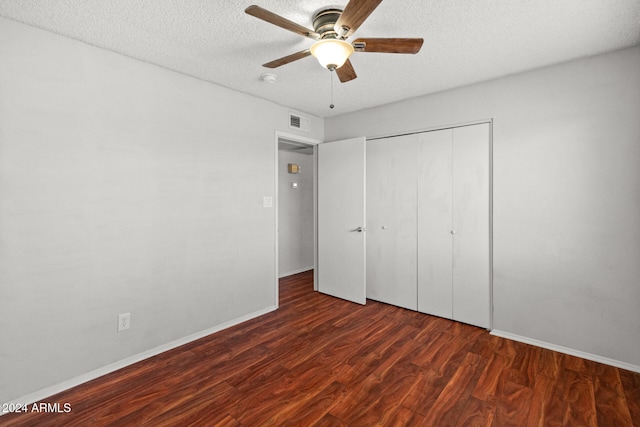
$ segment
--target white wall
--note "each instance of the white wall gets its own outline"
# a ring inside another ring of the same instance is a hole
[[[279,151],[279,168],[278,172],[279,182],[278,196],[279,254],[279,276],[283,277],[313,268],[314,262],[313,168],[313,156],[287,151]],[[301,174],[289,174],[286,167],[290,163],[298,164],[301,168]],[[294,182],[298,184],[298,189],[292,189],[290,184]]]
[[[289,109],[5,19],[0,19],[0,331],[0,402],[10,401],[188,336],[275,306],[275,209],[263,208],[263,196],[275,196],[275,130],[293,131],[287,127]],[[117,313],[131,312],[132,329],[116,334]],[[323,120],[314,116],[312,133],[304,136],[323,139]]]
[[[640,367],[640,204],[640,47],[619,51],[363,111],[326,119],[326,140],[332,140],[362,135],[372,137],[489,118],[494,120],[494,328],[505,332]]]

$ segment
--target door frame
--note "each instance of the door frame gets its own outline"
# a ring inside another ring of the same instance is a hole
[[[313,228],[314,226],[313,236],[314,258],[313,256],[314,269],[317,264],[317,172],[317,145],[323,142],[323,141],[281,131],[275,131],[274,136],[274,187],[275,189],[274,194],[275,202],[273,206],[275,210],[274,215],[275,221],[274,225],[275,257],[275,264],[274,268],[275,276],[274,280],[275,294],[275,299],[274,304],[277,309],[279,306],[279,207],[279,169],[281,165],[279,163],[279,143],[280,139],[284,139],[313,147],[312,162],[314,166],[313,169]],[[317,285],[315,275],[314,276],[314,290],[317,290]]]

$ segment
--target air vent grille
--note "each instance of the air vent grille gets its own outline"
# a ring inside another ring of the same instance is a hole
[[[289,113],[289,128],[296,129],[307,132],[310,132],[311,128],[311,119],[294,113]]]

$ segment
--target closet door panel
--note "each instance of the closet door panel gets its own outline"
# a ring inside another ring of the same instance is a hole
[[[387,227],[382,231],[388,233],[388,259],[393,295],[389,299],[389,303],[417,311],[417,202],[416,198],[417,190],[417,173],[418,163],[417,154],[418,150],[417,135],[407,135],[396,137],[390,142],[392,153],[390,157],[390,191],[388,199],[388,205],[392,210],[389,216],[389,223],[382,226]]]
[[[439,130],[419,134],[418,202],[418,311],[447,318],[453,318],[452,278],[452,201],[452,129]]]
[[[388,160],[389,152],[389,145],[383,140],[366,141],[366,204],[367,220],[366,231],[367,235],[366,248],[366,297],[379,301],[385,301],[389,292],[385,287],[389,280],[389,274],[386,264],[388,248],[388,233],[382,232],[382,225],[388,223],[388,206],[387,199],[389,176]]]
[[[453,130],[453,275],[453,319],[486,328],[490,326],[490,283],[489,230],[489,124],[483,124],[457,128]]]
[[[417,187],[417,135],[409,135],[371,141],[367,143],[367,297],[376,300],[410,309],[417,310],[417,255],[416,251],[417,207],[416,197]]]

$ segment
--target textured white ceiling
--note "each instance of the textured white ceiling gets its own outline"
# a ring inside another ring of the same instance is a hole
[[[366,108],[582,57],[640,44],[640,0],[384,0],[350,40],[360,37],[422,37],[426,41],[418,55],[402,55],[356,52],[351,60],[358,75],[356,80],[342,84],[334,76],[333,97],[336,108],[330,110],[331,74],[310,57],[283,66],[272,71],[260,66],[264,63],[309,47],[312,41],[245,14],[244,9],[253,3],[312,29],[311,16],[325,6],[345,6],[347,0],[254,0],[240,1],[192,0],[0,0],[0,15],[157,65],[275,102],[291,108],[325,117]],[[274,72],[278,77],[273,85],[259,79],[262,72]]]

